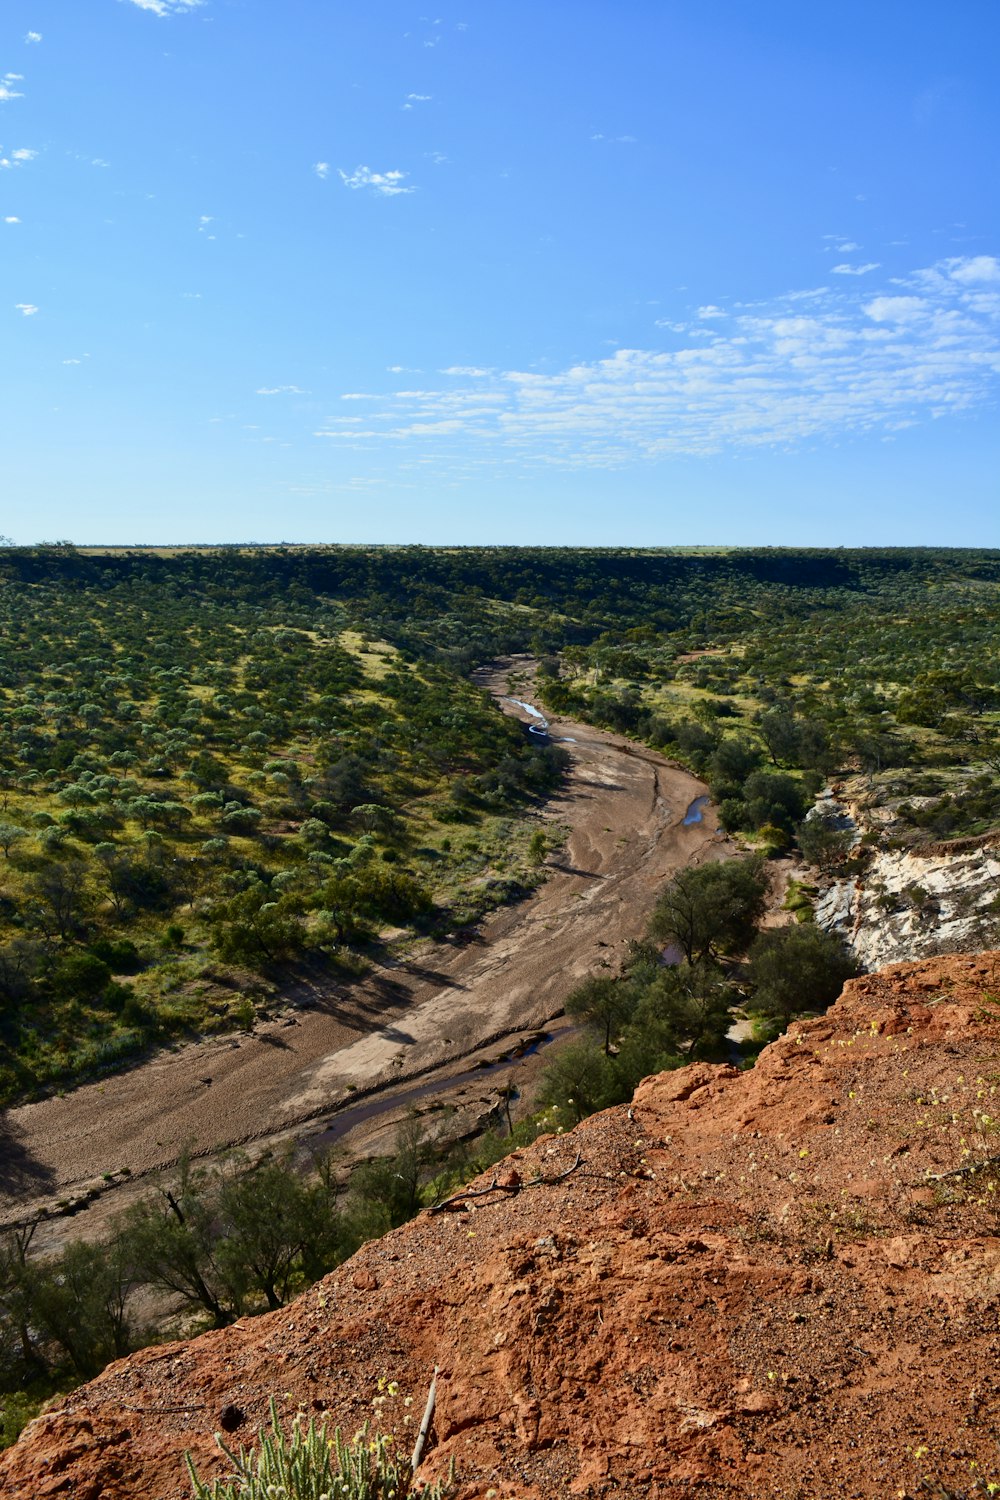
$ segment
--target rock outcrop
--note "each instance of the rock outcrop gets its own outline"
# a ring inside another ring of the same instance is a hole
[[[862,880],[836,880],[816,904],[815,917],[820,926],[840,933],[864,968],[872,970],[890,963],[944,953],[968,952],[983,946],[984,939],[996,941],[1000,892],[1000,834],[962,841],[919,851],[876,850]]]
[[[438,1476],[454,1458],[461,1500],[550,1500],[554,1497],[895,1497],[915,1494],[928,1475],[964,1496],[977,1476],[999,1480],[1000,1134],[1000,953],[901,965],[851,982],[827,1016],[793,1026],[748,1073],[701,1064],[644,1081],[631,1107],[608,1111],[501,1164],[494,1190],[418,1220],[365,1249],[286,1310],[184,1343],[149,1349],[118,1363],[35,1422],[0,1462],[0,1495],[38,1500],[179,1500],[190,1493],[181,1458],[190,1447],[203,1472],[221,1472],[211,1434],[225,1424],[233,1441],[250,1443],[273,1394],[282,1413],[325,1413],[352,1434],[367,1417],[400,1434],[417,1426],[433,1365],[440,1366],[434,1433],[421,1473]]]
[[[900,841],[909,826],[898,817],[898,797],[872,807],[869,799],[853,800],[842,783],[822,794],[808,816],[820,815],[851,835],[855,853],[864,835],[877,838],[860,876],[828,880],[815,904],[815,919],[822,928],[838,933],[867,972],[896,963],[945,954],[970,953],[996,945],[1000,931],[1000,828],[977,835],[907,847]],[[909,797],[914,805],[934,799]]]

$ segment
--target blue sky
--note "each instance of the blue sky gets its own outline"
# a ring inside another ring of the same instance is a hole
[[[80,543],[257,540],[649,544],[1000,544],[1000,271],[996,163],[1000,10],[993,0],[885,0],[820,7],[784,0],[468,0],[440,11],[390,0],[7,0],[0,18],[0,361],[3,421],[1,531],[22,543],[65,537]]]

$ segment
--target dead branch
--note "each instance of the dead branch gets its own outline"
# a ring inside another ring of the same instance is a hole
[[[961,1167],[942,1173],[936,1173],[928,1174],[928,1181],[943,1181],[954,1178],[972,1175],[995,1168],[1000,1167],[1000,1154],[982,1160],[973,1162]]]
[[[184,1405],[141,1406],[123,1402],[121,1404],[123,1409],[136,1413],[147,1414],[189,1413],[206,1409],[206,1403],[200,1403]]]
[[[435,1364],[422,1422],[416,1440],[411,1460],[411,1469],[415,1473],[422,1459],[424,1449],[435,1409],[436,1393],[436,1380],[439,1368]]]
[[[488,1196],[495,1192],[504,1192],[512,1195],[524,1189],[542,1186],[552,1186],[564,1180],[580,1167],[583,1155],[578,1151],[575,1162],[563,1172],[551,1177],[539,1176],[530,1180],[504,1183],[499,1182],[496,1175],[488,1187],[476,1189],[463,1189],[439,1203],[430,1206],[428,1213],[434,1214],[454,1208],[469,1200]]]

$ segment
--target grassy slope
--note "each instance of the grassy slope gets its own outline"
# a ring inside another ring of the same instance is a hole
[[[528,788],[515,782],[523,758],[522,735],[466,682],[425,662],[404,661],[394,647],[350,628],[326,600],[246,606],[202,592],[151,587],[73,590],[57,579],[2,590],[8,645],[0,704],[6,728],[1,820],[17,831],[0,866],[0,934],[6,955],[0,1016],[0,1086],[8,1095],[112,1065],[154,1042],[248,1023],[280,985],[280,965],[220,962],[214,953],[219,903],[261,883],[288,908],[301,942],[331,962],[356,966],[358,956],[323,933],[316,891],[367,852],[367,867],[390,879],[405,878],[434,901],[430,913],[366,910],[353,950],[385,933],[463,924],[538,877],[526,850],[533,828],[523,815]],[[124,859],[135,865],[134,891],[112,891],[108,868]],[[499,791],[476,784],[506,762],[513,775]],[[350,810],[357,805],[390,809],[384,825]],[[115,978],[88,973],[101,958]]]

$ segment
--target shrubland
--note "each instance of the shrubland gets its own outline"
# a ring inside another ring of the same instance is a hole
[[[16,553],[0,560],[0,617],[7,646],[0,675],[0,1102],[113,1067],[170,1038],[253,1024],[292,963],[312,962],[355,973],[374,943],[458,928],[538,883],[538,830],[520,816],[558,782],[564,752],[535,743],[453,668],[352,630],[346,606],[324,595],[272,585],[252,601],[227,576],[225,558],[197,573],[150,574],[145,563],[116,575],[104,567],[77,572],[73,556],[41,560]]]
[[[594,975],[566,999],[582,1033],[548,1068],[535,1115],[515,1128],[514,1143],[628,1097],[643,1075],[700,1058],[723,1058],[733,1001],[749,1002],[771,1035],[795,1012],[827,1005],[853,967],[838,943],[807,922],[761,933],[765,858],[794,846],[820,871],[847,870],[864,858],[834,819],[809,812],[824,782],[846,776],[894,813],[889,836],[902,846],[984,831],[1000,816],[1000,553],[934,551],[677,553],[551,549],[301,548],[83,552],[64,546],[0,551],[0,614],[7,648],[0,667],[0,1093],[7,1101],[116,1066],[175,1037],[252,1024],[303,962],[356,974],[376,947],[462,927],[539,880],[547,836],[525,814],[556,786],[564,759],[557,747],[534,743],[467,680],[470,668],[502,654],[532,652],[543,704],[651,744],[706,777],[723,822],[752,852],[747,859],[682,872],[658,901],[647,935],[617,974]],[[170,1300],[176,1315],[214,1325],[282,1303],[368,1238],[386,1231],[510,1148],[512,1135],[498,1130],[444,1159],[410,1130],[392,1157],[363,1164],[349,1180],[328,1165],[301,1176],[284,1159],[231,1160],[212,1170],[192,1163],[135,1208],[105,1247],[72,1244],[53,1261],[30,1255],[30,1228],[7,1236],[0,1251],[0,1305],[8,1434],[46,1391],[79,1380],[151,1335],[139,1311],[150,1294]],[[809,917],[808,887],[788,897],[799,918]]]
[[[477,1142],[442,1148],[426,1137],[421,1120],[412,1115],[399,1126],[393,1152],[351,1165],[331,1153],[303,1159],[290,1148],[252,1158],[237,1152],[209,1165],[184,1156],[175,1171],[134,1202],[101,1240],[70,1239],[57,1254],[38,1255],[31,1252],[36,1226],[29,1224],[0,1233],[0,1448],[12,1442],[44,1401],[95,1376],[111,1361],[148,1344],[204,1329],[226,1327],[238,1318],[280,1308],[366,1243],[409,1221],[420,1210],[556,1120],[543,1116],[524,1120],[512,1134],[500,1124]]]

